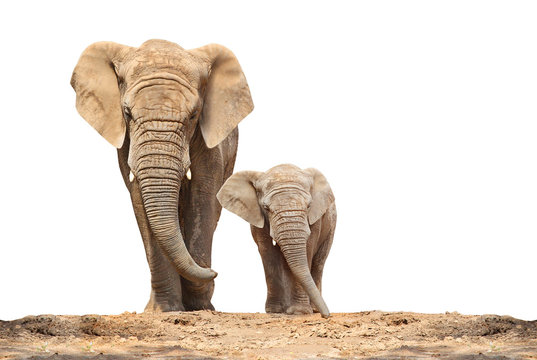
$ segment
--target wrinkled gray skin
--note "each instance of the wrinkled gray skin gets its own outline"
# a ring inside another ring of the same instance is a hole
[[[192,50],[185,50],[176,44],[161,40],[151,40],[136,48],[109,42],[94,43],[84,51],[73,73],[71,83],[77,94],[77,110],[102,136],[117,148],[121,173],[131,196],[132,203],[145,248],[151,274],[151,295],[145,311],[173,311],[215,309],[211,303],[216,273],[210,268],[212,239],[221,210],[215,194],[232,172],[236,155],[238,139],[237,125],[253,108],[248,86],[239,64],[232,52],[222,46],[213,44]],[[191,180],[187,178],[188,168],[191,173]]]
[[[327,318],[330,314],[321,294],[321,284],[324,265],[332,244],[337,217],[333,193],[324,176],[317,170],[312,168],[303,170],[293,165],[285,164],[274,167],[266,172],[244,171],[236,173],[229,178],[216,196],[224,208],[240,216],[251,224],[251,231],[263,261],[267,286],[266,311],[270,313],[302,314],[317,311]]]

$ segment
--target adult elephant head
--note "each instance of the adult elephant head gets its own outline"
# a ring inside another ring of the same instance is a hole
[[[184,278],[194,281],[211,281],[217,274],[212,269],[200,267],[188,252],[182,234],[178,217],[178,204],[181,181],[190,167],[189,148],[190,141],[198,125],[208,148],[215,147],[232,132],[240,121],[254,108],[247,83],[237,60],[231,51],[222,46],[213,44],[192,50],[185,50],[176,44],[161,40],[149,40],[137,48],[110,42],[100,42],[90,45],[82,54],[73,72],[71,84],[76,92],[76,107],[81,116],[109,142],[117,148],[122,148],[127,133],[129,140],[128,163],[131,173],[138,182],[150,229],[159,246]]]

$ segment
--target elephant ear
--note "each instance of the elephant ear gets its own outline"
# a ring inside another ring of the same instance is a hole
[[[253,171],[243,171],[234,174],[227,180],[217,194],[217,198],[223,207],[241,217],[251,224],[259,228],[264,228],[264,216],[258,202],[256,190],[253,184],[262,173]]]
[[[318,169],[311,168],[304,170],[312,176],[313,180],[311,191],[312,201],[308,213],[308,221],[310,225],[314,224],[316,222],[322,217],[329,207],[335,200],[335,198],[328,182],[324,176]]]
[[[72,74],[71,84],[76,93],[76,107],[80,115],[92,126],[109,142],[117,148],[121,148],[125,136],[126,128],[120,103],[120,95],[115,66],[130,48],[126,46],[111,42],[97,42],[86,48],[82,54]]]
[[[248,85],[238,60],[230,50],[218,44],[211,44],[189,51],[197,56],[208,59],[210,64],[209,77],[205,88],[204,103],[200,124],[201,131],[206,144],[209,148],[213,148],[226,138],[237,126],[239,122],[253,110],[253,103]]]

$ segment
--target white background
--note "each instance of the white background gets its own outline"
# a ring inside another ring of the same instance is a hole
[[[339,216],[334,245],[325,268],[324,297],[332,313],[371,310],[431,312],[457,311],[467,314],[498,313],[530,320],[537,319],[536,295],[537,203],[537,5],[530,1],[473,1],[257,2],[98,1],[62,2],[3,2],[0,11],[1,54],[0,101],[0,319],[12,319],[31,314],[109,314],[143,310],[149,295],[150,283],[145,254],[128,195],[117,166],[116,151],[85,122],[75,110],[75,94],[68,82],[81,51],[93,42],[105,39],[136,47],[149,38],[164,38],[189,49],[214,42],[227,46],[236,54],[248,79],[256,108],[240,125],[239,151],[235,170],[265,170],[277,164],[290,162],[302,167],[317,167],[326,175],[335,193]],[[224,210],[213,243],[213,268],[219,272],[213,302],[217,310],[231,312],[263,312],[266,291],[261,261],[246,222]]]

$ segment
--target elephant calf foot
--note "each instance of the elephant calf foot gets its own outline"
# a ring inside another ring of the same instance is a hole
[[[311,305],[307,304],[294,304],[287,308],[286,313],[290,315],[307,314],[312,314],[313,312]]]
[[[284,313],[284,307],[278,302],[269,302],[267,301],[265,305],[265,312],[268,313]]]

